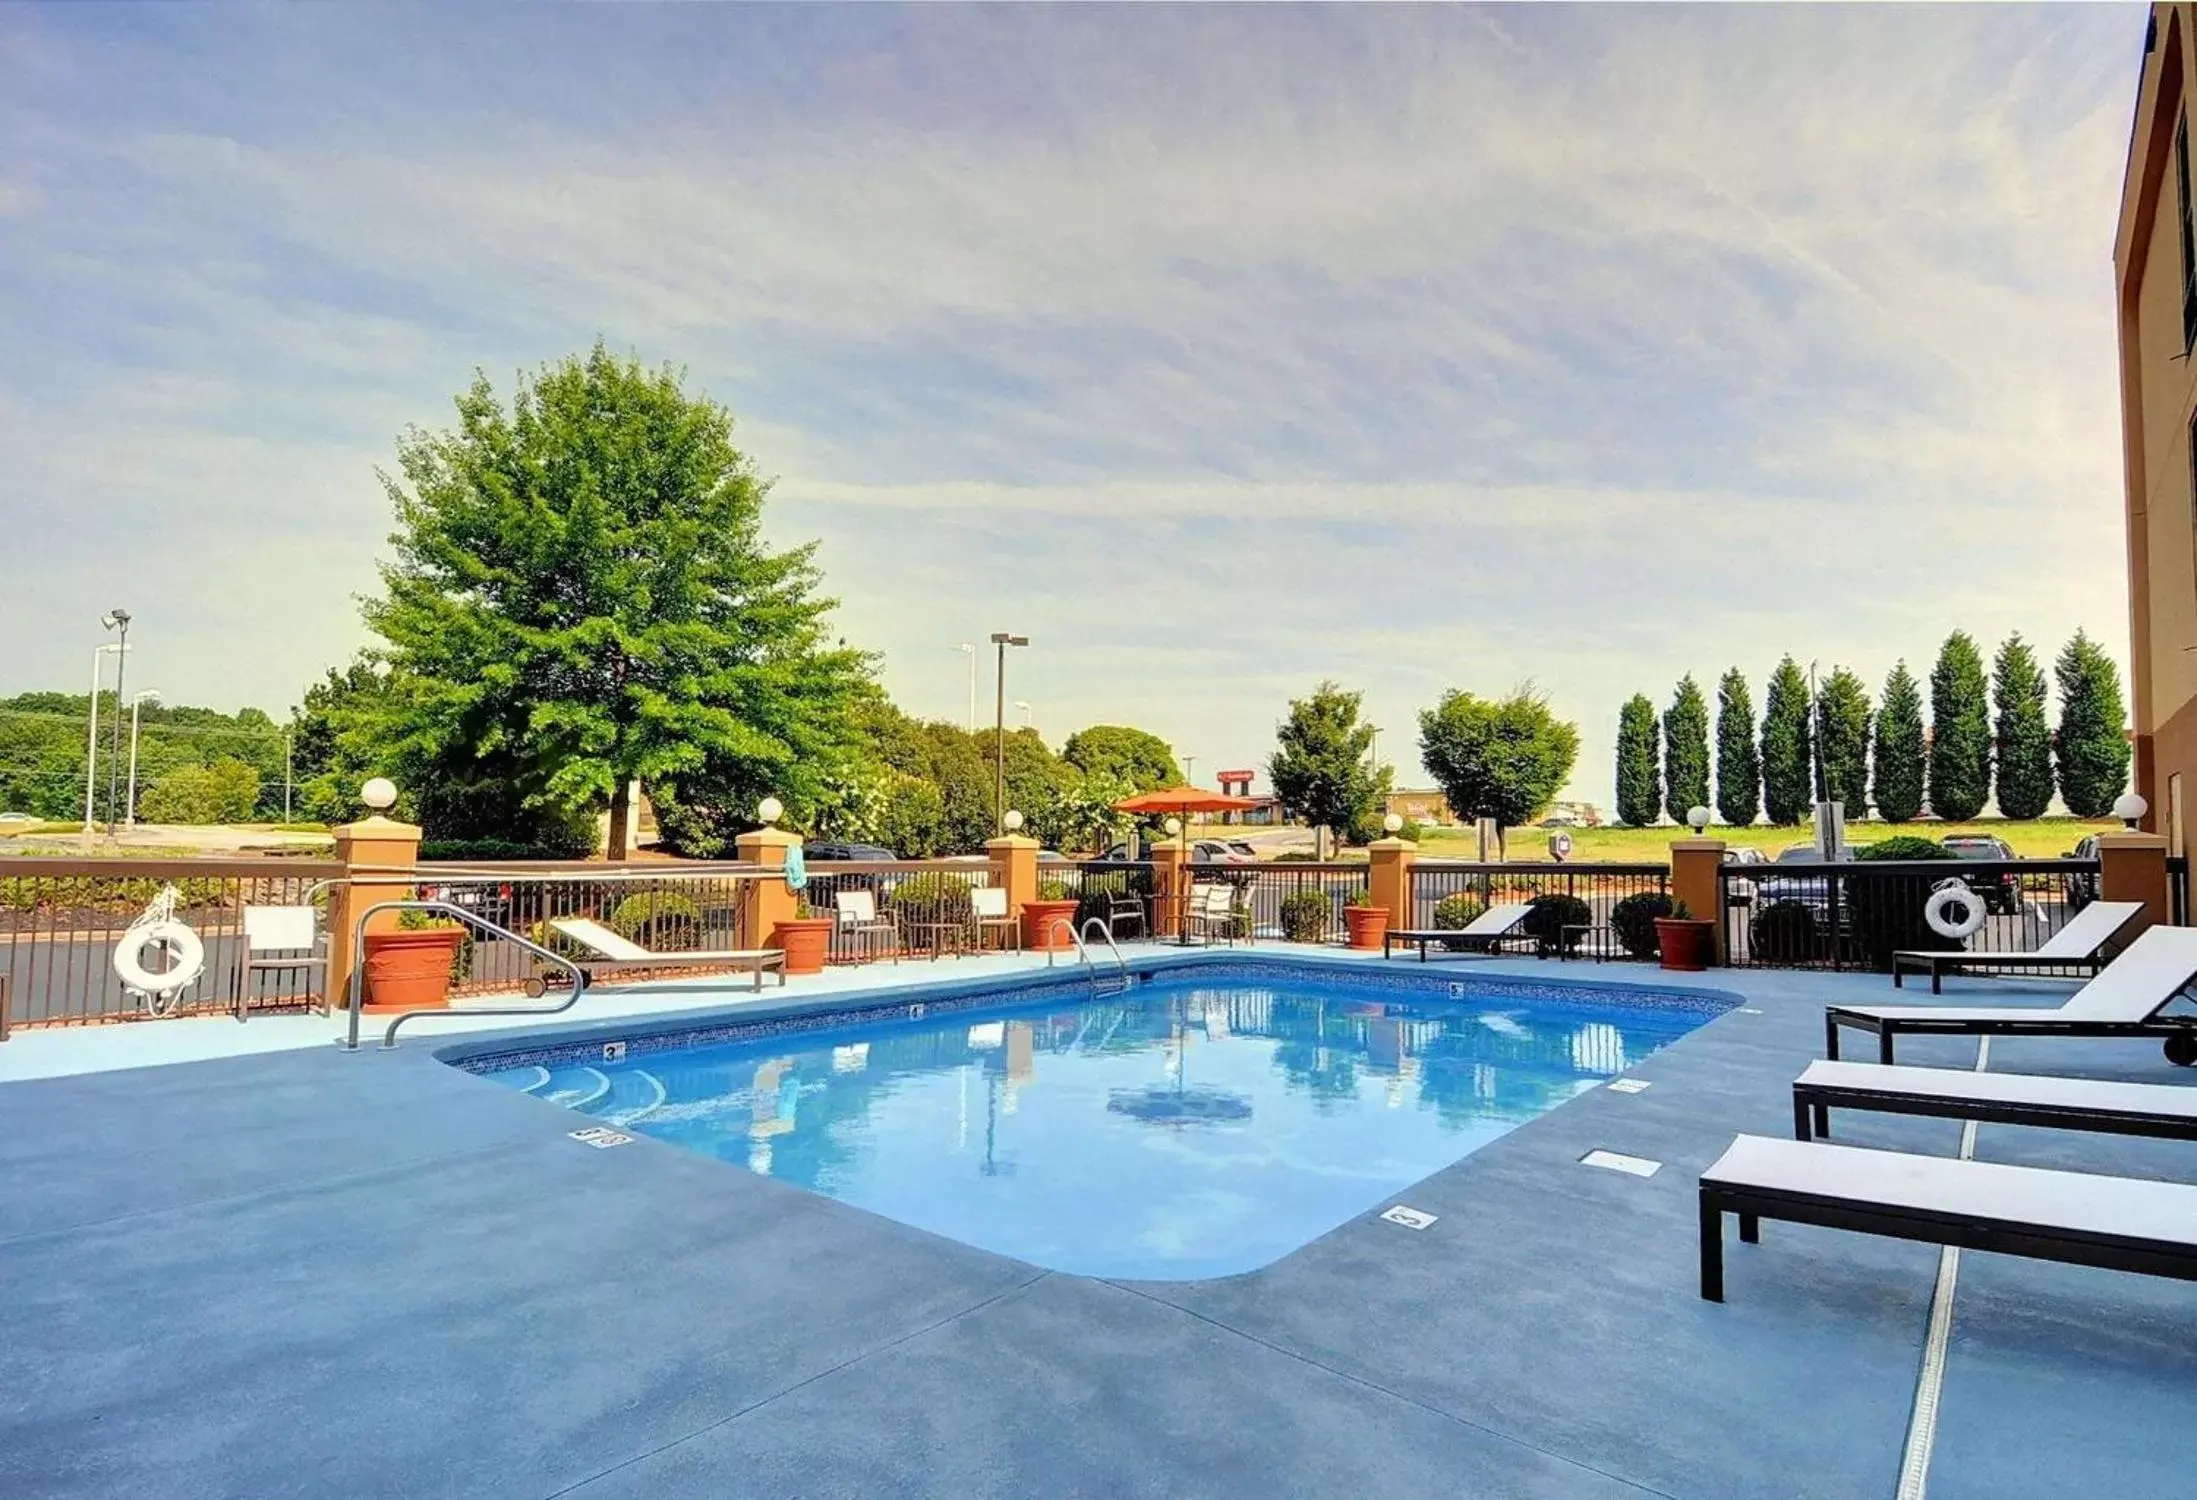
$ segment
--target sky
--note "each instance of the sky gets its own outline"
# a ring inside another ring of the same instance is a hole
[[[1920,672],[1956,625],[1991,645],[2017,629],[2049,652],[2082,626],[2125,658],[2127,627],[2110,251],[2146,16],[2143,7],[517,7],[74,5],[0,6],[0,692],[85,687],[105,608],[133,612],[131,680],[177,701],[286,710],[309,681],[368,642],[357,614],[392,522],[378,478],[406,426],[442,427],[476,369],[508,395],[517,374],[604,340],[725,403],[773,492],[765,529],[778,546],[814,540],[845,637],[882,653],[884,684],[911,713],[966,716],[969,642],[1023,632],[1006,687],[1052,743],[1094,721],[1146,726],[1211,773],[1266,762],[1286,703],[1328,677],[1361,691],[1401,784],[1419,784],[1416,717],[1449,687],[1496,695],[1530,679],[1583,736],[1570,794],[1608,805],[1618,704],[1738,665],[1761,688],[1781,653],[1882,677],[1902,656]]]

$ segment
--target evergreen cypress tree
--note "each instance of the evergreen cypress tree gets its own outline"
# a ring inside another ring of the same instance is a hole
[[[1865,684],[1852,671],[1840,666],[1822,683],[1818,708],[1818,757],[1821,764],[1827,799],[1842,803],[1849,818],[1859,819],[1866,814],[1868,756],[1871,722],[1871,708]]]
[[[1719,684],[1717,732],[1716,807],[1725,822],[1737,826],[1752,825],[1760,809],[1762,776],[1750,693],[1744,675],[1735,667],[1724,674]]]
[[[1657,715],[1649,698],[1637,693],[1621,708],[1616,749],[1616,809],[1619,822],[1629,826],[1646,826],[1655,822],[1661,810],[1662,792],[1659,767]]]
[[[1963,821],[1977,816],[1989,794],[1991,738],[1983,661],[1973,639],[1959,629],[1947,636],[1930,677],[1932,734],[1928,764],[1928,799],[1931,810],[1946,821]]]
[[[1873,794],[1877,814],[1888,823],[1907,823],[1921,811],[1925,787],[1927,745],[1919,685],[1901,660],[1886,679],[1876,723],[1873,750],[1874,769]]]
[[[1707,805],[1710,795],[1709,725],[1706,701],[1690,673],[1681,679],[1664,719],[1665,800],[1672,819],[1682,821],[1693,807]]]
[[[2046,680],[2033,652],[2018,633],[2007,638],[1995,656],[1992,680],[1996,743],[1996,799],[1999,813],[2008,819],[2033,819],[2045,813],[2053,792],[2050,731],[2047,718]]]
[[[1811,770],[1812,733],[1810,697],[1806,680],[1790,655],[1782,659],[1769,681],[1761,729],[1761,756],[1765,809],[1772,825],[1792,826],[1807,818],[1812,801]]]
[[[2105,817],[2127,785],[2131,748],[2125,732],[2126,711],[2117,668],[2104,651],[2079,630],[2056,660],[2055,673],[2062,709],[2055,745],[2061,795],[2070,812],[2082,817]]]

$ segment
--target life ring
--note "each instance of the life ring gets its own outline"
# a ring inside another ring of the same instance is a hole
[[[126,988],[145,997],[154,1015],[163,1014],[176,996],[197,981],[204,969],[204,947],[196,932],[180,921],[171,918],[128,928],[115,949],[112,962],[114,970]],[[163,972],[147,969],[142,962],[143,950],[154,942],[166,947],[174,956],[174,964]]]
[[[1987,911],[1982,898],[1962,881],[1955,879],[1935,889],[1926,901],[1924,915],[1929,926],[1941,936],[1954,941],[1964,940],[1984,926]],[[1958,906],[1961,915],[1953,916],[1947,908]]]

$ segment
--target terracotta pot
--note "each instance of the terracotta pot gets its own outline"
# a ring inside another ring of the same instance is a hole
[[[1380,950],[1391,914],[1385,906],[1345,906],[1343,913],[1348,933],[1348,946],[1353,949]]]
[[[450,927],[371,933],[365,939],[364,1010],[389,1011],[440,1008],[447,1006],[453,962],[465,935],[461,929]]]
[[[789,975],[813,975],[823,972],[829,953],[830,943],[836,923],[830,916],[781,920],[774,925],[771,944],[784,952],[784,972]]]
[[[1654,922],[1663,969],[1692,972],[1705,970],[1713,962],[1715,954],[1715,923],[1705,919],[1657,917]]]
[[[1039,951],[1070,948],[1074,945],[1068,932],[1073,927],[1079,902],[1072,900],[1026,901],[1021,910],[1021,930],[1022,944],[1025,949]]]

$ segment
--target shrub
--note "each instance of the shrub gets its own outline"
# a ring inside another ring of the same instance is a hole
[[[1464,929],[1485,912],[1486,904],[1478,895],[1468,892],[1461,892],[1442,898],[1435,906],[1433,913],[1433,926],[1443,929]],[[1460,951],[1470,946],[1461,941],[1450,941],[1443,945],[1451,951]]]
[[[492,838],[473,839],[422,839],[418,856],[422,861],[470,862],[498,862],[559,860],[571,857],[570,849],[560,846]]]
[[[692,899],[676,892],[638,892],[624,898],[611,910],[606,925],[640,946],[658,951],[694,950],[702,947],[705,926],[702,911]]]
[[[1279,921],[1285,938],[1294,942],[1315,943],[1325,940],[1334,923],[1334,906],[1329,895],[1319,890],[1301,889],[1285,897],[1279,904]]]
[[[974,885],[968,878],[940,871],[924,871],[913,875],[897,884],[888,895],[888,903],[895,910],[920,921],[943,922],[969,921],[974,911],[970,895]]]
[[[1036,899],[1045,902],[1054,902],[1072,899],[1076,894],[1070,886],[1064,881],[1053,879],[1039,882],[1036,888]]]
[[[1614,905],[1611,915],[1611,926],[1627,954],[1636,958],[1654,957],[1660,949],[1654,921],[1659,917],[1671,917],[1676,913],[1671,898],[1660,892],[1641,892],[1624,898]]]
[[[1567,951],[1580,941],[1580,934],[1563,932],[1565,927],[1584,927],[1592,922],[1592,909],[1584,899],[1561,893],[1547,893],[1534,898],[1521,925],[1522,930],[1534,937],[1541,953]]]
[[[1815,909],[1803,901],[1773,901],[1758,910],[1751,921],[1749,931],[1751,953],[1755,960],[1776,963],[1800,963],[1812,961],[1819,956],[1821,937],[1819,920]]]
[[[1861,861],[1945,860],[1953,857],[1943,845],[1929,838],[1911,835],[1899,835],[1863,847],[1853,852],[1853,859]]]

